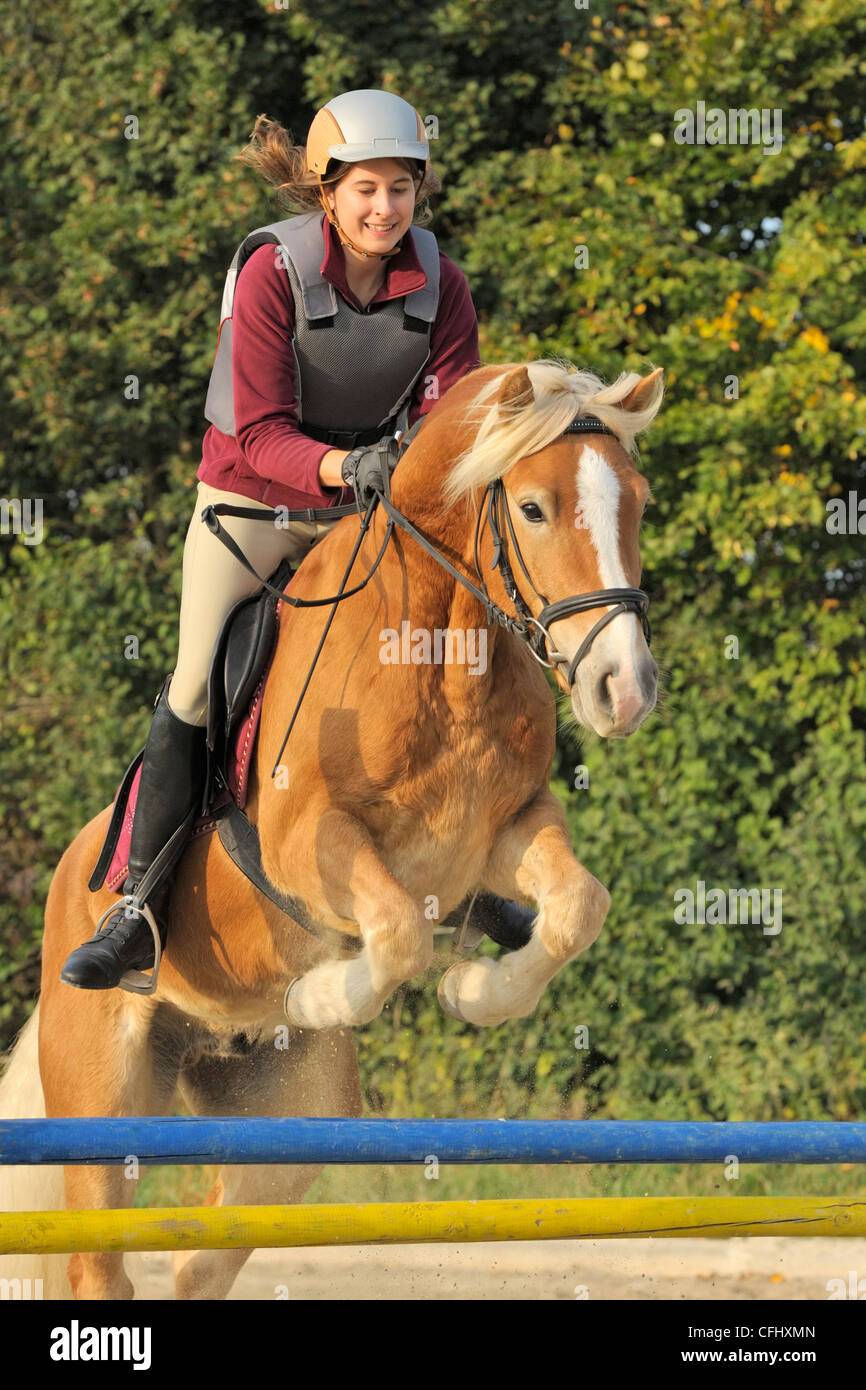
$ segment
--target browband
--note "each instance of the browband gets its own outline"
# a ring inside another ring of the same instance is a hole
[[[594,415],[575,417],[562,433],[567,434],[572,434],[592,432],[606,434],[617,438],[616,433]]]

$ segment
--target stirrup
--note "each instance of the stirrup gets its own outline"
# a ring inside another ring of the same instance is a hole
[[[283,1012],[287,1019],[292,1023],[292,1018],[289,1012],[289,999],[290,993],[293,988],[300,980],[301,976],[296,976],[291,979],[284,992],[283,1001]]]
[[[451,949],[453,953],[466,957],[470,956],[487,937],[481,929],[471,924],[470,919],[472,910],[479,890],[475,891],[469,901],[463,921],[459,928],[454,933]]]
[[[153,935],[155,956],[152,972],[150,976],[138,970],[129,970],[121,977],[116,987],[137,994],[145,995],[154,993],[157,987],[158,975],[162,952],[162,946],[159,929],[150,907],[145,903],[140,903],[134,894],[126,894],[121,901],[127,909],[132,908],[147,921]],[[94,935],[98,934],[104,921],[119,910],[119,903],[112,903],[97,921]]]

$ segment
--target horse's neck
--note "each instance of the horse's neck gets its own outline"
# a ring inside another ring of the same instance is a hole
[[[426,642],[430,642],[432,655],[444,653],[449,685],[459,685],[464,678],[473,699],[484,699],[492,676],[492,654],[503,633],[498,624],[488,625],[486,613],[480,602],[412,537],[399,531],[398,546],[390,544],[386,553],[384,582],[389,596],[399,602],[397,624],[403,653],[414,648],[422,656]],[[431,544],[478,588],[479,584],[471,559],[471,540],[468,535],[458,536],[452,527],[447,537],[434,535],[436,522],[422,516],[415,522]],[[384,533],[384,523],[377,538],[376,551]]]

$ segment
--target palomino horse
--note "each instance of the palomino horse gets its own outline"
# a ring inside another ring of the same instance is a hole
[[[340,604],[290,743],[285,777],[269,776],[323,623],[317,609],[285,609],[265,695],[248,814],[259,827],[264,868],[277,888],[303,902],[312,920],[356,939],[337,950],[281,913],[238,872],[214,834],[190,842],[178,873],[158,991],[152,996],[70,989],[58,980],[65,957],[90,931],[113,896],[86,888],[110,818],[107,808],[83,829],[61,859],[48,896],[39,1023],[39,1068],[47,1115],[164,1115],[179,1095],[194,1114],[355,1116],[362,1108],[352,1029],[375,1019],[396,987],[427,970],[433,960],[433,925],[478,889],[538,907],[530,942],[501,958],[461,959],[449,968],[438,987],[442,1008],[459,1020],[485,1027],[531,1014],[550,979],[598,938],[611,900],[605,887],[574,857],[562,808],[548,786],[555,745],[555,700],[537,657],[547,660],[578,721],[601,736],[625,736],[636,730],[655,704],[657,673],[643,633],[638,531],[649,488],[628,457],[636,434],[656,416],[662,392],[661,372],[625,375],[612,386],[552,361],[481,368],[460,381],[438,402],[394,473],[390,501],[468,581],[488,582],[492,608],[486,607],[412,535],[397,529],[378,569],[363,591]],[[230,1166],[217,1181],[208,1202],[291,1202],[302,1198],[318,1169]],[[335,593],[358,532],[358,521],[347,517],[310,552],[288,590],[305,598]],[[224,1297],[249,1251],[202,1251],[178,1257],[178,1297]],[[65,1170],[65,1204],[72,1209],[130,1205],[134,1186],[121,1168],[70,1167]],[[68,1274],[76,1297],[117,1299],[134,1294],[120,1254],[73,1255]],[[475,634],[476,662],[436,661],[430,634]],[[388,519],[383,502],[359,553],[351,584],[371,571]],[[30,1114],[40,1111],[33,1079]]]

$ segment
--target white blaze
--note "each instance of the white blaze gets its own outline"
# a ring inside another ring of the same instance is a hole
[[[630,588],[620,556],[619,525],[620,484],[615,472],[605,458],[592,446],[584,446],[576,476],[578,514],[596,552],[600,577],[600,588]],[[638,628],[636,614],[621,614],[597,635],[587,657],[587,661],[606,646],[618,657],[621,671],[633,670],[637,659],[636,641]],[[588,612],[587,617],[594,623],[614,605],[607,605]]]

